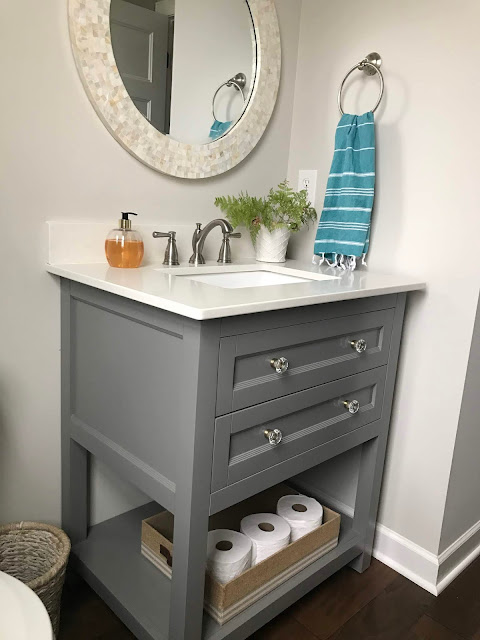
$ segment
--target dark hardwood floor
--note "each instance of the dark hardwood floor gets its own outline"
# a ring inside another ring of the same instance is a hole
[[[362,575],[348,568],[343,569],[252,636],[251,640],[480,640],[480,558],[464,571],[437,599],[433,596],[376,560]],[[61,629],[59,640],[136,640],[133,636],[98,597],[83,582],[73,581],[65,587]]]

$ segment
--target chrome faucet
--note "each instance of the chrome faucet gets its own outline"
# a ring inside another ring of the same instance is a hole
[[[240,238],[242,233],[234,233],[232,225],[226,219],[215,219],[207,224],[202,230],[201,223],[197,223],[197,225],[193,235],[192,242],[193,254],[188,263],[196,265],[205,264],[205,260],[203,256],[203,250],[206,238],[211,231],[218,226],[222,229],[223,237],[222,244],[217,262],[225,264],[231,263],[231,259],[230,238]]]

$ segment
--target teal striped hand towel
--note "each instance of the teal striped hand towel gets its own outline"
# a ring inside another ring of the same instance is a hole
[[[328,180],[323,210],[320,218],[315,241],[314,254],[320,257],[319,265],[326,259],[330,265],[351,269],[355,268],[357,258],[362,257],[364,264],[369,245],[371,215],[374,198],[375,174],[375,141],[374,116],[372,111],[360,116],[345,114],[341,118],[336,131],[334,156]]]

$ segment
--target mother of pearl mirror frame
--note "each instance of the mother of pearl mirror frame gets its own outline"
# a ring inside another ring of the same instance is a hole
[[[126,150],[143,163],[157,171],[177,177],[194,179],[210,177],[226,172],[242,161],[254,148],[265,131],[274,109],[280,81],[281,51],[279,28],[274,0],[247,0],[253,20],[257,51],[256,77],[252,94],[244,114],[226,135],[208,144],[200,145],[179,142],[161,133],[142,116],[129,96],[117,68],[111,43],[110,24],[110,0],[69,0],[69,21],[71,42],[78,71],[88,96],[97,113],[109,131]]]

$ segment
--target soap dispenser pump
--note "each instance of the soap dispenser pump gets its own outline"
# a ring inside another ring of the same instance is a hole
[[[136,268],[140,266],[142,262],[144,254],[144,244],[141,236],[139,232],[132,229],[132,223],[128,216],[138,214],[131,212],[122,212],[122,219],[119,220],[119,227],[114,229],[109,233],[105,242],[105,250],[107,261],[111,267],[124,268]]]

